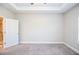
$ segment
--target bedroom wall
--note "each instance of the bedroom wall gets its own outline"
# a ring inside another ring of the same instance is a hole
[[[64,14],[64,23],[65,27],[64,25],[65,32],[64,30],[65,37],[64,35],[64,42],[74,48],[78,51],[79,51],[79,46],[78,35],[79,37],[78,33],[79,29],[78,31],[78,24],[79,10],[79,5],[76,6],[72,9]]]
[[[16,18],[18,19],[20,23],[19,26],[20,42],[23,43],[46,43],[59,42],[63,42],[63,41],[67,44],[76,49],[77,49],[78,52],[79,48],[79,42],[78,35],[79,37],[78,33],[79,35],[78,30],[79,32],[78,28],[78,24],[79,10],[79,5],[75,6],[74,8],[63,14],[46,13],[32,13],[18,14],[14,15],[16,14],[7,9],[1,6],[0,7],[0,16],[3,16],[7,18]]]
[[[0,16],[3,16],[7,18],[15,18],[15,14],[9,10],[4,7],[0,5]]]
[[[25,14],[17,14],[17,17],[20,21],[20,42],[23,43],[48,43],[51,42],[49,43],[54,42],[62,42],[63,40],[63,15],[62,14],[58,14],[46,13],[48,14],[44,13],[29,13]]]

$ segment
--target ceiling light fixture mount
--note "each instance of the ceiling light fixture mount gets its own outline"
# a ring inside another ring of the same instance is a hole
[[[29,3],[32,5],[34,5],[34,3]]]
[[[44,3],[42,4],[46,4],[48,3]]]

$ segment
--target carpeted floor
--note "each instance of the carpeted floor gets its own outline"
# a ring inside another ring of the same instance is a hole
[[[21,44],[19,45],[14,46],[4,49],[0,50],[0,55],[78,55],[78,54],[69,48],[62,44]]]

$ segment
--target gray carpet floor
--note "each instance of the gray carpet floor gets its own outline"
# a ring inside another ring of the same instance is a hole
[[[63,44],[21,44],[19,45],[13,46],[5,49],[1,49],[0,51],[0,55],[78,55],[78,54]]]

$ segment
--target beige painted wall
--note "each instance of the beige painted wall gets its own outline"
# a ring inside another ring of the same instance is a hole
[[[68,44],[74,48],[78,50],[79,50],[79,46],[78,35],[78,23],[79,9],[79,5],[75,7],[66,13],[64,15],[64,23],[65,27],[64,25],[65,32],[64,30],[65,34],[64,32],[65,35],[64,38],[64,42]]]
[[[33,14],[17,14],[17,16],[20,21],[20,37],[21,41],[19,42],[30,43],[38,43],[39,41],[39,43],[54,42],[62,42],[63,40],[63,15],[61,14],[51,14],[47,13],[49,14],[37,13],[36,14],[32,13]]]

